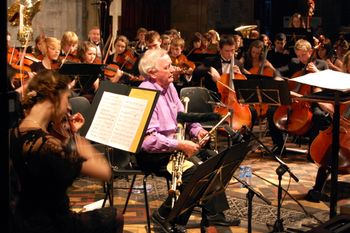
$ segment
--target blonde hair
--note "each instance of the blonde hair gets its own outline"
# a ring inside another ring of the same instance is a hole
[[[71,31],[66,31],[63,35],[61,41],[61,46],[64,47],[67,45],[73,44],[77,44],[78,42],[78,37],[75,32]]]
[[[294,48],[295,51],[310,51],[312,48],[311,43],[306,40],[302,39],[298,39],[300,40],[296,41]]]
[[[57,38],[53,37],[46,37],[44,41],[45,41],[46,47],[45,45],[47,51],[47,47],[51,47],[55,49],[60,50],[61,48],[61,43]]]
[[[185,46],[185,43],[184,39],[180,38],[174,38],[173,40],[172,38],[171,45],[171,46],[175,47],[179,47],[178,46],[182,48],[182,50]]]

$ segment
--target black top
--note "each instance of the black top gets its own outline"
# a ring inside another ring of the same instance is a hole
[[[101,209],[97,211],[91,211],[77,214],[70,211],[70,204],[67,190],[72,184],[75,179],[79,176],[82,165],[83,159],[74,152],[64,149],[62,142],[56,138],[46,133],[40,129],[29,129],[20,133],[17,129],[11,131],[11,144],[10,149],[14,170],[17,175],[20,186],[20,190],[18,194],[18,201],[15,207],[14,215],[15,227],[15,232],[111,232],[115,232],[115,210],[112,208]]]

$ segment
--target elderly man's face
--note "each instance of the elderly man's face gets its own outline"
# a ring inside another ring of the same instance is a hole
[[[161,87],[166,88],[172,83],[174,79],[173,78],[174,67],[170,64],[172,63],[170,58],[169,55],[166,54],[164,55],[158,59],[156,67],[156,71],[154,72],[152,76],[156,81],[156,83],[160,85]]]

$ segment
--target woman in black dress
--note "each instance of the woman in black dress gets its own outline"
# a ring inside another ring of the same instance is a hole
[[[80,114],[69,117],[68,128],[67,123],[63,121],[67,115],[69,90],[68,85],[70,79],[59,75],[51,71],[44,71],[35,76],[29,83],[22,104],[26,115],[15,129],[11,130],[10,147],[13,169],[20,187],[17,193],[17,198],[11,210],[13,221],[14,232],[80,232],[84,233],[93,232],[123,232],[123,216],[113,207],[106,208],[80,213],[71,212],[67,190],[80,174],[107,181],[112,175],[110,167],[105,157],[96,151],[89,141],[73,133],[85,122]],[[63,132],[72,131],[69,138]],[[58,130],[61,126],[67,130]],[[75,142],[70,144],[73,138]]]

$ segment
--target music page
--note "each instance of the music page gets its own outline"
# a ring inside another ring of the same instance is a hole
[[[86,135],[86,138],[109,146],[123,150],[129,151],[131,147],[136,134],[140,126],[148,100],[108,92],[104,92],[93,119],[90,127]]]

